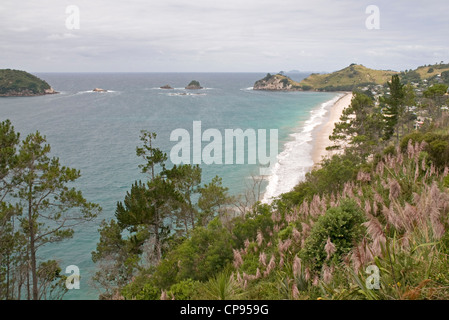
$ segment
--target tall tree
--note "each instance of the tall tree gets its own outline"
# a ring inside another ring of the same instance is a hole
[[[205,226],[214,218],[214,214],[217,213],[220,217],[224,214],[227,205],[231,203],[233,199],[228,193],[228,188],[223,186],[221,177],[215,176],[209,184],[205,184],[204,186],[199,188],[200,196],[198,202],[198,207],[200,208],[197,219],[199,225]]]
[[[183,226],[186,236],[189,236],[189,230],[195,228],[195,222],[198,211],[193,202],[192,196],[198,193],[201,181],[201,175],[202,171],[199,165],[191,166],[193,165],[182,165],[176,166],[176,164],[173,168],[167,171],[167,176],[173,184],[177,196],[175,199],[177,209],[175,213],[178,226]]]
[[[374,101],[366,95],[359,92],[355,92],[352,100],[350,106],[345,109],[340,118],[340,122],[336,123],[332,135],[328,138],[335,144],[327,149],[331,150],[345,148],[353,152],[363,160],[378,149],[380,144],[380,135],[383,125],[379,111],[375,108]]]
[[[14,294],[14,288],[20,287],[20,272],[21,267],[25,262],[20,257],[20,252],[23,246],[23,237],[16,232],[17,216],[21,214],[21,209],[19,205],[15,205],[9,202],[17,182],[17,151],[20,141],[20,134],[15,132],[14,128],[8,119],[0,123],[0,299],[13,299],[18,296]]]
[[[39,283],[39,268],[44,265],[38,263],[37,251],[44,245],[64,240],[73,236],[75,226],[95,218],[101,210],[98,205],[87,201],[80,192],[74,188],[69,188],[68,184],[78,179],[81,173],[77,170],[60,165],[59,158],[49,156],[51,148],[46,142],[46,138],[38,132],[27,136],[21,146],[18,157],[20,173],[18,190],[17,194],[26,214],[20,218],[21,228],[27,239],[27,248],[31,277],[32,299],[36,300],[40,298],[40,290],[46,283]]]
[[[384,118],[386,123],[385,138],[387,140],[391,138],[396,130],[396,140],[399,141],[399,129],[398,124],[400,124],[399,119],[403,117],[404,111],[404,96],[405,98],[404,86],[400,80],[399,75],[393,75],[391,81],[388,82],[388,86],[390,90],[390,95],[380,100],[385,104],[384,113]]]

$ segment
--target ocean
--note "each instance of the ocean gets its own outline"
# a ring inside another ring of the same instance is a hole
[[[278,157],[272,172],[262,181],[263,201],[268,203],[272,197],[288,191],[301,180],[313,164],[311,156],[313,129],[325,121],[328,109],[338,98],[338,93],[253,91],[252,86],[255,81],[264,77],[266,73],[36,73],[38,77],[47,81],[60,94],[32,97],[0,98],[0,122],[9,118],[22,139],[30,133],[38,131],[45,136],[52,149],[50,155],[58,157],[63,165],[79,169],[82,176],[72,185],[82,191],[87,200],[102,205],[103,211],[97,219],[76,228],[73,239],[43,247],[38,253],[40,260],[55,259],[59,261],[64,272],[66,266],[75,265],[80,269],[81,282],[79,290],[73,289],[66,294],[65,299],[98,299],[98,292],[92,287],[91,278],[96,270],[91,258],[91,252],[95,249],[99,238],[98,227],[101,220],[113,218],[117,202],[122,200],[134,181],[147,179],[137,166],[144,161],[136,156],[136,147],[140,145],[139,135],[142,129],[158,133],[154,144],[168,154],[170,167],[170,151],[177,142],[169,140],[173,130],[184,129],[192,138],[194,122],[201,122],[202,132],[210,128],[225,135],[226,129],[254,129],[278,130]],[[209,183],[214,176],[219,175],[232,195],[243,194],[260,177],[259,164],[239,163],[231,164],[201,164],[203,184]],[[192,80],[197,80],[205,89],[192,91],[183,89]],[[295,80],[300,80],[308,75],[303,73],[287,74]],[[159,87],[170,84],[175,90],[164,90]],[[107,89],[106,93],[91,92],[95,88]]]

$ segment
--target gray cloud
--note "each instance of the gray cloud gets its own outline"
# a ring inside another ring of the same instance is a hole
[[[134,0],[129,1],[101,0],[92,1],[84,0],[22,0],[19,6],[16,0],[3,0],[0,4],[0,68],[16,68],[31,71],[131,71],[273,71],[295,69],[305,70],[332,71],[344,67],[350,63],[362,63],[370,67],[401,70],[449,59],[449,45],[446,40],[449,27],[449,3],[445,0],[433,0],[430,4],[415,0],[409,1],[319,0],[315,1],[281,0],[214,1],[206,0],[187,1],[175,0],[154,1]],[[365,27],[366,7],[373,4],[380,8],[381,30],[369,30]],[[81,10],[80,30],[68,30],[64,24],[68,16],[64,10],[70,5],[77,5]]]

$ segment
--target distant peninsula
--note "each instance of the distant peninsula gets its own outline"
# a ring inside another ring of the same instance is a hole
[[[46,81],[42,80],[35,76],[31,74],[24,71],[19,70],[5,69],[0,69],[0,97],[17,97],[36,96],[49,94],[53,94],[57,93]]]
[[[370,84],[379,85],[384,85],[390,79],[392,75],[398,73],[393,71],[383,71],[370,69],[362,65],[351,64],[351,65],[341,70],[327,74],[323,74],[313,73],[308,77],[299,82],[294,81],[282,73],[273,75],[269,74],[264,78],[255,82],[253,89],[258,90],[287,91],[351,91],[356,88],[365,86]]]
[[[188,84],[189,85],[184,88],[186,89],[195,90],[199,89],[203,89],[198,81],[194,80],[193,80]]]
[[[264,78],[256,81],[253,87],[254,90],[283,91],[351,91],[369,86],[384,86],[391,78],[394,74],[399,74],[403,80],[403,82],[410,83],[430,80],[434,78],[444,78],[449,77],[449,64],[442,64],[438,64],[418,67],[416,70],[408,70],[400,72],[389,70],[379,70],[371,69],[359,64],[353,64],[343,69],[331,73],[323,74],[313,73],[308,77],[299,82],[292,80],[282,72],[274,75],[269,74]]]

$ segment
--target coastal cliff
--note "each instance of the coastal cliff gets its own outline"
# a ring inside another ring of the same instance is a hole
[[[7,69],[0,69],[0,97],[15,97],[36,96],[49,94],[53,94],[57,93],[48,83],[31,74],[24,71]]]

